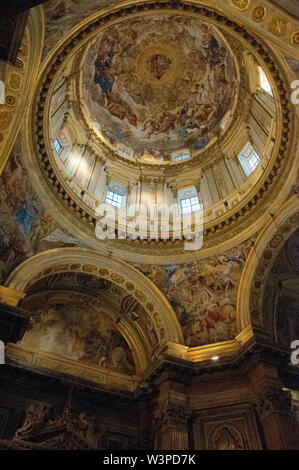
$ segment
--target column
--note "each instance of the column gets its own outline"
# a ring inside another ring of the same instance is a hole
[[[257,413],[264,432],[265,441],[269,450],[284,450],[299,449],[298,437],[295,420],[291,406],[291,396],[290,392],[270,387],[266,387],[258,398],[256,405]]]
[[[184,384],[172,379],[159,377],[159,395],[157,399],[154,414],[155,446],[155,450],[188,450],[189,446],[189,433],[191,410],[189,410],[187,403],[187,398]]]
[[[186,408],[178,405],[168,404],[168,406],[162,410],[160,409],[155,411],[155,428],[156,432],[155,441],[155,450],[188,450],[188,430],[189,414]]]

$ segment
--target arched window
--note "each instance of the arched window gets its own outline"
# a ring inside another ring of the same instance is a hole
[[[260,87],[266,92],[272,96],[273,96],[272,89],[268,79],[262,67],[260,66],[258,66],[259,75],[260,83]]]
[[[190,158],[190,151],[185,149],[186,150],[175,151],[177,152],[172,153],[172,157],[173,161],[181,161]]]
[[[238,156],[238,158],[247,177],[254,171],[260,162],[260,158],[258,154],[250,142],[248,142]]]
[[[62,146],[58,138],[56,138],[53,143],[55,149],[57,153],[61,153],[62,149]]]
[[[120,155],[131,158],[134,154],[133,150],[130,149],[120,144],[117,144],[117,151]]]
[[[119,209],[121,209],[126,205],[127,188],[123,185],[119,183],[115,182],[111,182],[108,188],[108,189],[105,202]]]
[[[106,203],[107,203],[115,207],[120,208],[122,207],[123,196],[116,193],[116,192],[109,190],[108,190],[106,198]]]
[[[194,212],[200,210],[200,205],[197,192],[195,186],[184,189],[178,191],[178,196],[180,208],[180,210],[182,214],[186,214]]]
[[[221,122],[220,127],[224,130],[228,124],[229,121],[231,117],[231,110],[227,112],[224,116]]]

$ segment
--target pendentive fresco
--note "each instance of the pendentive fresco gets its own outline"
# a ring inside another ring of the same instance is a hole
[[[77,240],[71,237],[60,229],[55,221],[49,214],[40,201],[38,195],[34,190],[30,182],[30,176],[23,163],[21,146],[18,140],[14,149],[0,178],[0,283],[3,283],[12,270],[23,261],[37,253],[54,247],[71,246],[78,243]]]
[[[236,305],[237,293],[240,277],[247,257],[253,241],[249,240],[230,251],[198,262],[179,265],[170,264],[165,266],[151,265],[140,265],[136,266],[158,286],[170,301],[176,312],[184,333],[186,345],[192,347],[225,340],[233,339],[237,333],[236,318]]]

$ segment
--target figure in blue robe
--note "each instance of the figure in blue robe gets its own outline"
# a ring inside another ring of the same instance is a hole
[[[21,228],[26,237],[30,234],[33,221],[36,219],[36,213],[34,212],[30,206],[27,201],[24,201],[22,206],[18,211],[16,214],[16,217]]]

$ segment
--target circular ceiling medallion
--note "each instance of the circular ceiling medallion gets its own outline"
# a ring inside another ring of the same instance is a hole
[[[153,43],[145,48],[141,48],[138,59],[137,58],[135,73],[153,86],[166,86],[166,84],[174,84],[177,77],[177,73],[181,66],[181,63],[176,55],[174,47],[173,46],[161,43]]]
[[[87,53],[83,65],[83,95],[90,122],[110,144],[122,144],[133,150],[137,158],[149,153],[157,158],[169,159],[172,152],[182,148],[197,150],[203,147],[217,134],[221,120],[232,104],[235,92],[236,71],[233,59],[222,37],[215,27],[201,20],[184,16],[159,15],[130,19],[109,27],[101,32]]]

